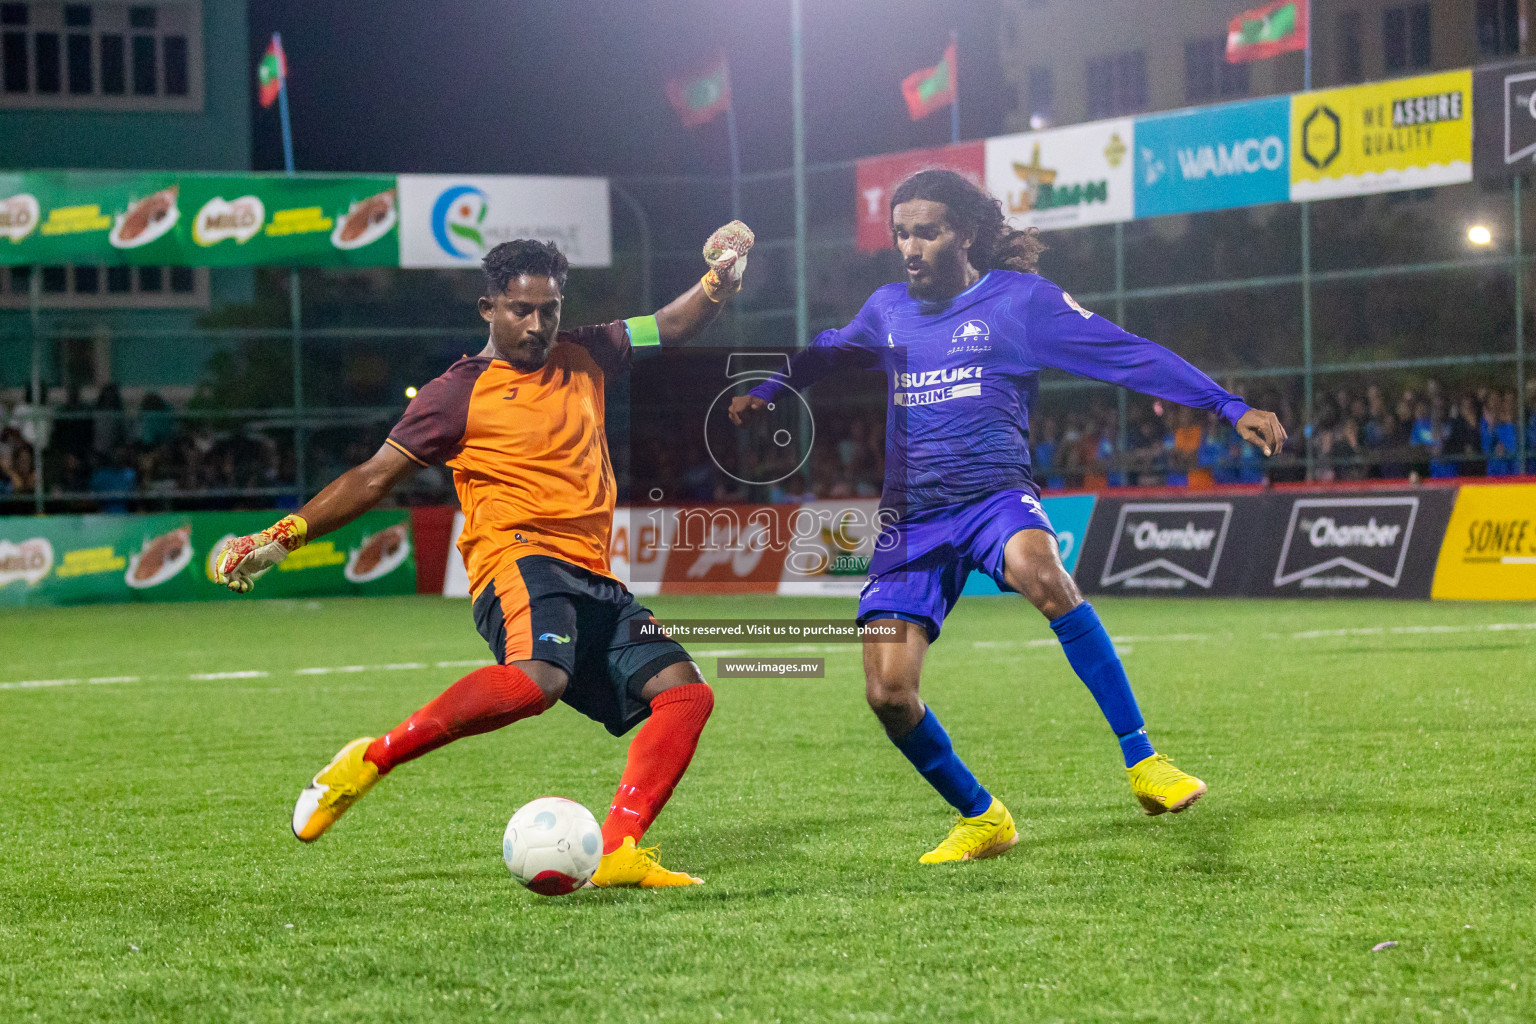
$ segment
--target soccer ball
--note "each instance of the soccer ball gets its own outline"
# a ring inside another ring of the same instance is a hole
[[[503,857],[513,877],[533,892],[548,896],[568,894],[586,883],[597,869],[601,858],[602,840],[600,828],[592,813],[576,802],[558,797],[545,797],[530,802],[517,810],[510,819],[503,838]]]

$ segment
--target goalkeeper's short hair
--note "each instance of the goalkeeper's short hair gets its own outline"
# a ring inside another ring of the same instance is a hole
[[[542,242],[530,239],[517,239],[497,245],[488,252],[482,262],[486,285],[486,295],[492,298],[503,293],[510,282],[523,275],[553,277],[563,292],[566,283],[569,265],[568,260],[553,242]]]

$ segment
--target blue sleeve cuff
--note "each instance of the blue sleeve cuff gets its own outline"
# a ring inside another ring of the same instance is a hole
[[[749,392],[753,396],[758,397],[771,402],[785,389],[786,385],[779,377],[764,381]]]
[[[1250,410],[1250,406],[1237,397],[1223,403],[1219,411],[1220,415],[1230,423],[1235,426],[1244,414]]]

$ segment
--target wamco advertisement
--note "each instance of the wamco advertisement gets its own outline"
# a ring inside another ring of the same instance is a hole
[[[1291,200],[1300,201],[1439,186],[1469,181],[1472,176],[1472,74],[1469,69],[1332,90],[1295,94],[1291,99]]]
[[[1135,214],[1138,218],[1221,209],[1288,201],[1290,196],[1290,98],[1276,98],[1188,110],[1137,119],[1135,135]]]
[[[1055,229],[1128,221],[1134,217],[1134,166],[1135,122],[1128,117],[1057,129],[990,138],[985,141],[986,187],[1003,202],[1004,212],[1013,226]]]

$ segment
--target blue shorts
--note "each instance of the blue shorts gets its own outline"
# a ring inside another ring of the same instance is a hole
[[[1013,488],[981,501],[928,510],[894,522],[881,533],[871,560],[869,581],[860,594],[858,622],[897,617],[924,626],[930,642],[938,638],[944,618],[954,606],[972,569],[987,573],[1004,591],[1011,591],[1004,578],[1004,548],[1017,532],[1034,528],[1055,535],[1035,491]]]

